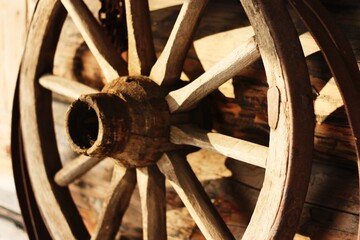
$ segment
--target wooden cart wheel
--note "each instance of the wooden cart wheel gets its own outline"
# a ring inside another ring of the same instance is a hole
[[[187,145],[210,149],[235,159],[266,168],[265,179],[251,220],[242,239],[291,239],[295,232],[305,197],[310,173],[314,123],[311,93],[307,70],[296,32],[292,24],[283,1],[243,0],[242,4],[255,31],[255,35],[195,80],[183,87],[179,87],[183,62],[207,0],[185,0],[164,50],[157,60],[155,56],[151,30],[148,2],[143,0],[125,0],[128,34],[128,64],[112,50],[111,44],[85,4],[79,0],[40,0],[34,14],[22,63],[19,80],[19,97],[21,134],[20,151],[22,145],[27,168],[24,170],[31,182],[29,192],[33,191],[39,211],[49,233],[53,239],[84,239],[90,237],[65,186],[92,167],[102,158],[111,157],[116,162],[110,189],[96,230],[91,237],[95,239],[114,239],[136,183],[140,191],[143,222],[143,234],[145,239],[166,239],[165,200],[165,179],[169,180],[205,237],[209,239],[230,239],[234,238],[208,197],[186,160],[185,150]],[[202,99],[261,56],[268,80],[268,116],[271,129],[269,148],[252,143],[217,133],[209,132],[193,124],[192,115],[197,105]],[[70,82],[52,75],[54,55],[66,13],[70,15],[99,64],[108,82],[102,91],[98,92],[80,83]],[[83,155],[62,167],[56,143],[51,104],[51,91],[75,99],[66,115],[69,141],[75,151]]]
[[[289,0],[289,2],[296,11],[310,32],[320,48],[323,55],[330,69],[338,87],[342,97],[346,112],[348,121],[351,127],[357,160],[359,179],[360,184],[360,109],[358,104],[360,95],[360,71],[350,44],[334,19],[320,3],[315,1],[301,0]],[[358,234],[357,239],[360,239],[360,227],[358,227]]]

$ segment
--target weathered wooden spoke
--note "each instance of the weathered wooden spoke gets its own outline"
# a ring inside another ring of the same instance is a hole
[[[81,155],[76,158],[72,160],[68,163],[60,170],[56,173],[55,178],[55,182],[60,186],[66,186],[68,185],[81,176],[90,170],[101,161],[103,160],[102,158],[90,157],[82,155]]]
[[[264,146],[239,139],[227,136],[222,134],[209,132],[200,129],[190,125],[181,125],[177,126],[172,126],[170,134],[170,141],[176,144],[182,144],[194,146],[201,148],[210,150],[215,151],[225,156],[257,166],[264,168],[266,167],[266,161],[268,152],[268,148]]]
[[[180,89],[170,92],[166,98],[171,112],[174,112],[188,110],[203,98],[216,89],[221,85],[231,78],[237,75],[242,70],[260,57],[260,54],[254,37],[251,38],[245,43],[241,45],[231,53],[199,77],[184,87]]]
[[[194,34],[198,25],[199,20],[208,0],[185,0],[172,31],[163,51],[153,67],[149,77],[159,85],[169,85],[175,83],[179,78],[181,74],[185,58],[191,43]]]
[[[99,92],[99,91],[79,82],[70,80],[65,78],[53,75],[43,75],[39,80],[40,85],[45,88],[55,93],[70,99],[72,101],[80,97],[81,95],[86,94],[96,93]]]
[[[160,172],[156,165],[137,169],[137,180],[139,188],[141,204],[142,213],[143,229],[143,239],[166,239],[166,209],[165,186],[165,179],[164,175]]]
[[[67,10],[72,19],[82,35],[86,43],[96,59],[102,70],[107,80],[110,81],[116,78],[120,75],[126,75],[127,71],[126,67],[127,65],[120,55],[116,53],[112,47],[113,46],[110,40],[97,21],[91,12],[82,0],[62,0],[61,2]]]
[[[129,65],[128,67],[129,75],[148,75],[156,59],[151,29],[150,16],[149,8],[147,0],[125,0],[128,35],[128,59]]]
[[[105,199],[103,208],[102,212],[98,221],[97,229],[91,239],[108,240],[114,239],[118,231],[124,214],[128,206],[134,189],[136,184],[136,174],[135,169],[126,169],[122,167],[115,163],[113,171],[113,175],[106,199]]]
[[[185,156],[180,153],[170,152],[164,154],[157,164],[161,172],[164,174],[176,191],[201,231],[207,239],[235,239],[220,216],[195,175],[187,161]]]

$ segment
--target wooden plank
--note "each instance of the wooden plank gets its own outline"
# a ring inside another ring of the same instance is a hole
[[[0,160],[0,208],[3,208],[15,213],[20,213],[16,195],[14,181],[12,175],[12,168],[10,152],[11,119],[13,96],[15,90],[15,86],[18,74],[19,66],[24,46],[29,18],[27,12],[28,8],[26,0],[18,0],[14,1],[0,0],[0,85],[0,94],[2,97],[0,104],[1,113],[0,111]]]
[[[338,166],[327,165],[321,162],[315,162],[313,165],[309,188],[306,200],[307,203],[319,206],[336,211],[355,215],[358,214],[359,203],[358,194],[358,188],[357,173],[355,169],[342,168]],[[264,170],[258,167],[253,166],[233,160],[228,160],[227,163],[228,168],[233,172],[233,175],[236,180],[251,187],[259,190],[262,186],[263,182]]]
[[[27,31],[26,29],[28,21],[27,18],[27,7],[26,0],[20,0],[12,1],[0,0],[0,34],[1,38],[0,43],[0,86],[2,98],[0,107],[8,114],[10,114],[12,105],[13,95],[17,78],[20,62],[23,51]],[[7,115],[8,118],[11,115]]]

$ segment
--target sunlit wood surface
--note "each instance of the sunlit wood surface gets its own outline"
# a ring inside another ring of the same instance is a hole
[[[307,50],[306,54],[315,95],[320,94],[315,100],[315,110],[319,104],[317,118],[315,145],[315,156],[310,187],[298,232],[313,239],[356,239],[359,206],[357,174],[353,161],[355,157],[349,129],[341,102],[321,55],[317,51],[308,35],[303,35],[302,42]],[[204,150],[190,155],[189,161],[221,215],[227,219],[227,224],[236,236],[241,236],[248,222],[262,184],[264,169],[220,156],[216,153]],[[220,92],[228,98],[219,97],[217,108],[222,116],[216,126],[217,131],[246,139],[266,145],[267,132],[266,105],[266,87],[261,63],[257,62],[220,87]],[[228,25],[225,29],[215,28],[223,22],[236,16],[215,17],[210,14],[227,4],[211,3],[206,10],[205,20],[200,26],[185,62],[184,78],[194,79],[200,76],[203,68],[207,70],[237,46],[238,41],[244,41],[254,33],[245,22]],[[63,77],[85,83],[90,83],[95,88],[100,88],[104,78],[96,73],[99,67],[88,49],[84,46],[79,33],[72,27],[63,37],[68,43],[62,47],[67,50],[57,56],[57,73]],[[95,231],[95,222],[100,212],[105,190],[109,182],[109,174],[112,170],[112,162],[104,161],[70,186],[73,195],[90,231]],[[167,215],[169,222],[167,228],[169,239],[194,238],[202,235],[170,185],[167,185]],[[181,10],[179,5],[162,6],[155,0],[150,3],[151,18],[154,24],[155,48],[158,54],[163,47],[171,29],[165,28],[172,25],[163,20],[175,22],[176,13]],[[356,52],[359,64],[360,40],[360,8],[344,8],[338,6],[330,8],[334,15],[342,24]],[[124,224],[120,231],[130,238],[141,236],[141,204],[136,190],[130,204],[130,209],[124,217]],[[60,102],[55,102],[54,106],[60,147],[64,154],[64,162],[75,157],[68,150],[66,140],[62,134],[62,117],[67,106]],[[80,72],[64,72],[65,67],[73,64],[74,57],[83,64]],[[0,146],[3,158],[9,158],[9,144],[5,143]],[[9,173],[10,167],[4,168],[0,167],[2,177]],[[8,134],[9,128],[4,126],[1,120],[1,131]],[[214,51],[208,51],[206,46],[215,45]],[[0,206],[3,206],[1,202],[6,195],[0,194]],[[0,214],[10,216],[8,212],[0,211]],[[238,40],[239,33],[245,36]],[[227,40],[229,44],[218,44]],[[71,21],[67,19],[67,24],[72,25]],[[202,164],[205,160],[210,164]],[[8,190],[0,189],[0,193]],[[94,174],[101,177],[93,178]]]

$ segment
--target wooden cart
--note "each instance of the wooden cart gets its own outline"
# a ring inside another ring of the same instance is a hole
[[[350,46],[319,2],[304,0],[275,1],[245,0],[239,2],[225,1],[217,4],[227,6],[227,12],[218,13],[229,17],[223,29],[247,26],[250,30],[238,37],[239,41],[231,52],[201,74],[187,75],[187,82],[182,74],[192,63],[184,63],[191,49],[201,19],[217,19],[216,15],[205,18],[207,0],[184,0],[164,47],[156,39],[162,30],[149,9],[161,1],[130,0],[120,1],[104,1],[99,13],[101,25],[90,10],[93,4],[77,0],[40,0],[36,6],[20,70],[13,120],[13,158],[19,198],[29,236],[34,239],[115,239],[134,190],[138,186],[141,202],[143,239],[166,239],[166,190],[165,179],[169,181],[206,239],[293,239],[302,210],[310,177],[314,132],[313,96],[306,63],[297,32],[290,17],[288,8],[295,10],[321,49],[342,94],[353,133],[357,155],[359,161],[360,111],[358,100],[360,95],[360,74]],[[265,178],[254,210],[245,231],[237,234],[231,232],[211,201],[186,159],[186,155],[199,148],[208,149],[224,155],[265,169]],[[218,98],[214,97],[220,86],[241,72],[260,58],[265,68],[267,85],[267,116],[269,128],[269,145],[265,146],[221,133],[215,126],[211,108]],[[54,71],[54,64],[67,13],[71,17],[101,69],[104,85],[99,88],[65,78]],[[100,162],[110,159],[114,163],[111,183],[95,230],[88,231],[67,186]],[[69,144],[78,156],[63,166],[56,139],[52,106],[52,93],[73,101],[64,117]],[[118,46],[114,38],[114,26],[122,29]],[[105,22],[114,12],[118,25]],[[210,44],[206,50],[210,52],[219,47]]]

